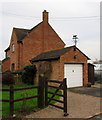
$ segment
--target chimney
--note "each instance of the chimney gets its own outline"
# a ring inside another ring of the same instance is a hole
[[[43,17],[43,21],[46,22],[48,22],[48,13],[45,9],[43,12],[43,16],[41,17]]]

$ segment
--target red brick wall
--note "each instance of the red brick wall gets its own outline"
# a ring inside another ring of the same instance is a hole
[[[44,46],[43,44],[44,48],[44,52],[47,51],[59,49],[64,48],[65,44],[54,30],[50,25],[51,24],[45,23],[43,21],[43,25],[44,37],[44,44],[43,42]]]
[[[86,85],[87,85],[88,81],[88,70],[87,57],[82,54],[78,49],[75,51],[74,51],[73,47],[70,51],[63,55],[61,57],[60,61],[61,67],[60,71],[62,71],[60,73],[62,78],[64,78],[64,63],[82,63],[83,65],[83,84]],[[77,57],[75,60],[74,57],[76,54],[77,56]]]
[[[51,61],[46,61],[50,63],[51,63],[52,68],[51,73],[49,76],[49,79],[53,80],[57,80],[61,81],[62,80],[60,74],[60,60],[55,60]],[[41,62],[38,62],[32,63],[36,65],[37,71],[35,82],[36,83],[38,83],[39,78],[39,74],[40,74],[38,69],[39,69],[40,64],[41,64],[45,61]]]
[[[41,53],[43,50],[42,41],[43,43],[42,29],[42,24],[40,25],[31,32],[23,41],[23,66],[31,63],[30,62],[29,60],[30,60],[34,57]]]
[[[45,23],[43,22],[33,30],[23,41],[23,66],[31,63],[28,61],[32,59],[32,58],[45,51],[48,51],[58,49],[63,48],[65,44],[64,43],[60,38],[54,31],[50,26],[48,23]]]
[[[12,65],[14,62],[15,66],[15,70],[19,69],[18,68],[18,58],[19,60],[18,55],[18,49],[19,51],[18,46],[17,39],[14,31],[11,38],[10,47],[10,70],[12,70]],[[14,43],[14,52],[12,52],[12,46]]]
[[[2,72],[4,72],[8,70],[10,70],[10,58],[8,58],[2,61]]]

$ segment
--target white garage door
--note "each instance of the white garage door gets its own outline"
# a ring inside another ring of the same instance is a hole
[[[82,64],[65,64],[64,67],[64,77],[67,78],[67,86],[68,88],[73,87],[83,86],[83,73]]]

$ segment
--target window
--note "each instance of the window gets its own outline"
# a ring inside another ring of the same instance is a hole
[[[75,60],[77,57],[77,55],[75,55],[74,58]]]
[[[14,52],[15,48],[14,44],[12,44],[12,52]]]
[[[16,71],[15,70],[15,65],[16,64],[12,63],[12,72]]]

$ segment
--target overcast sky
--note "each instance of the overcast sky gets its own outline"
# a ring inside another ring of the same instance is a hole
[[[49,13],[49,22],[50,24],[61,38],[65,42],[66,46],[74,45],[74,42],[72,41],[72,37],[74,34],[78,36],[79,40],[78,39],[77,47],[83,52],[90,58],[92,59],[92,61],[96,59],[100,59],[100,0],[51,0],[34,0],[34,2],[32,2],[25,0],[17,0],[15,3],[14,0],[1,0],[0,5],[0,58],[1,60],[5,57],[4,50],[9,46],[13,27],[21,28],[30,29],[42,21],[42,12],[46,9]]]

